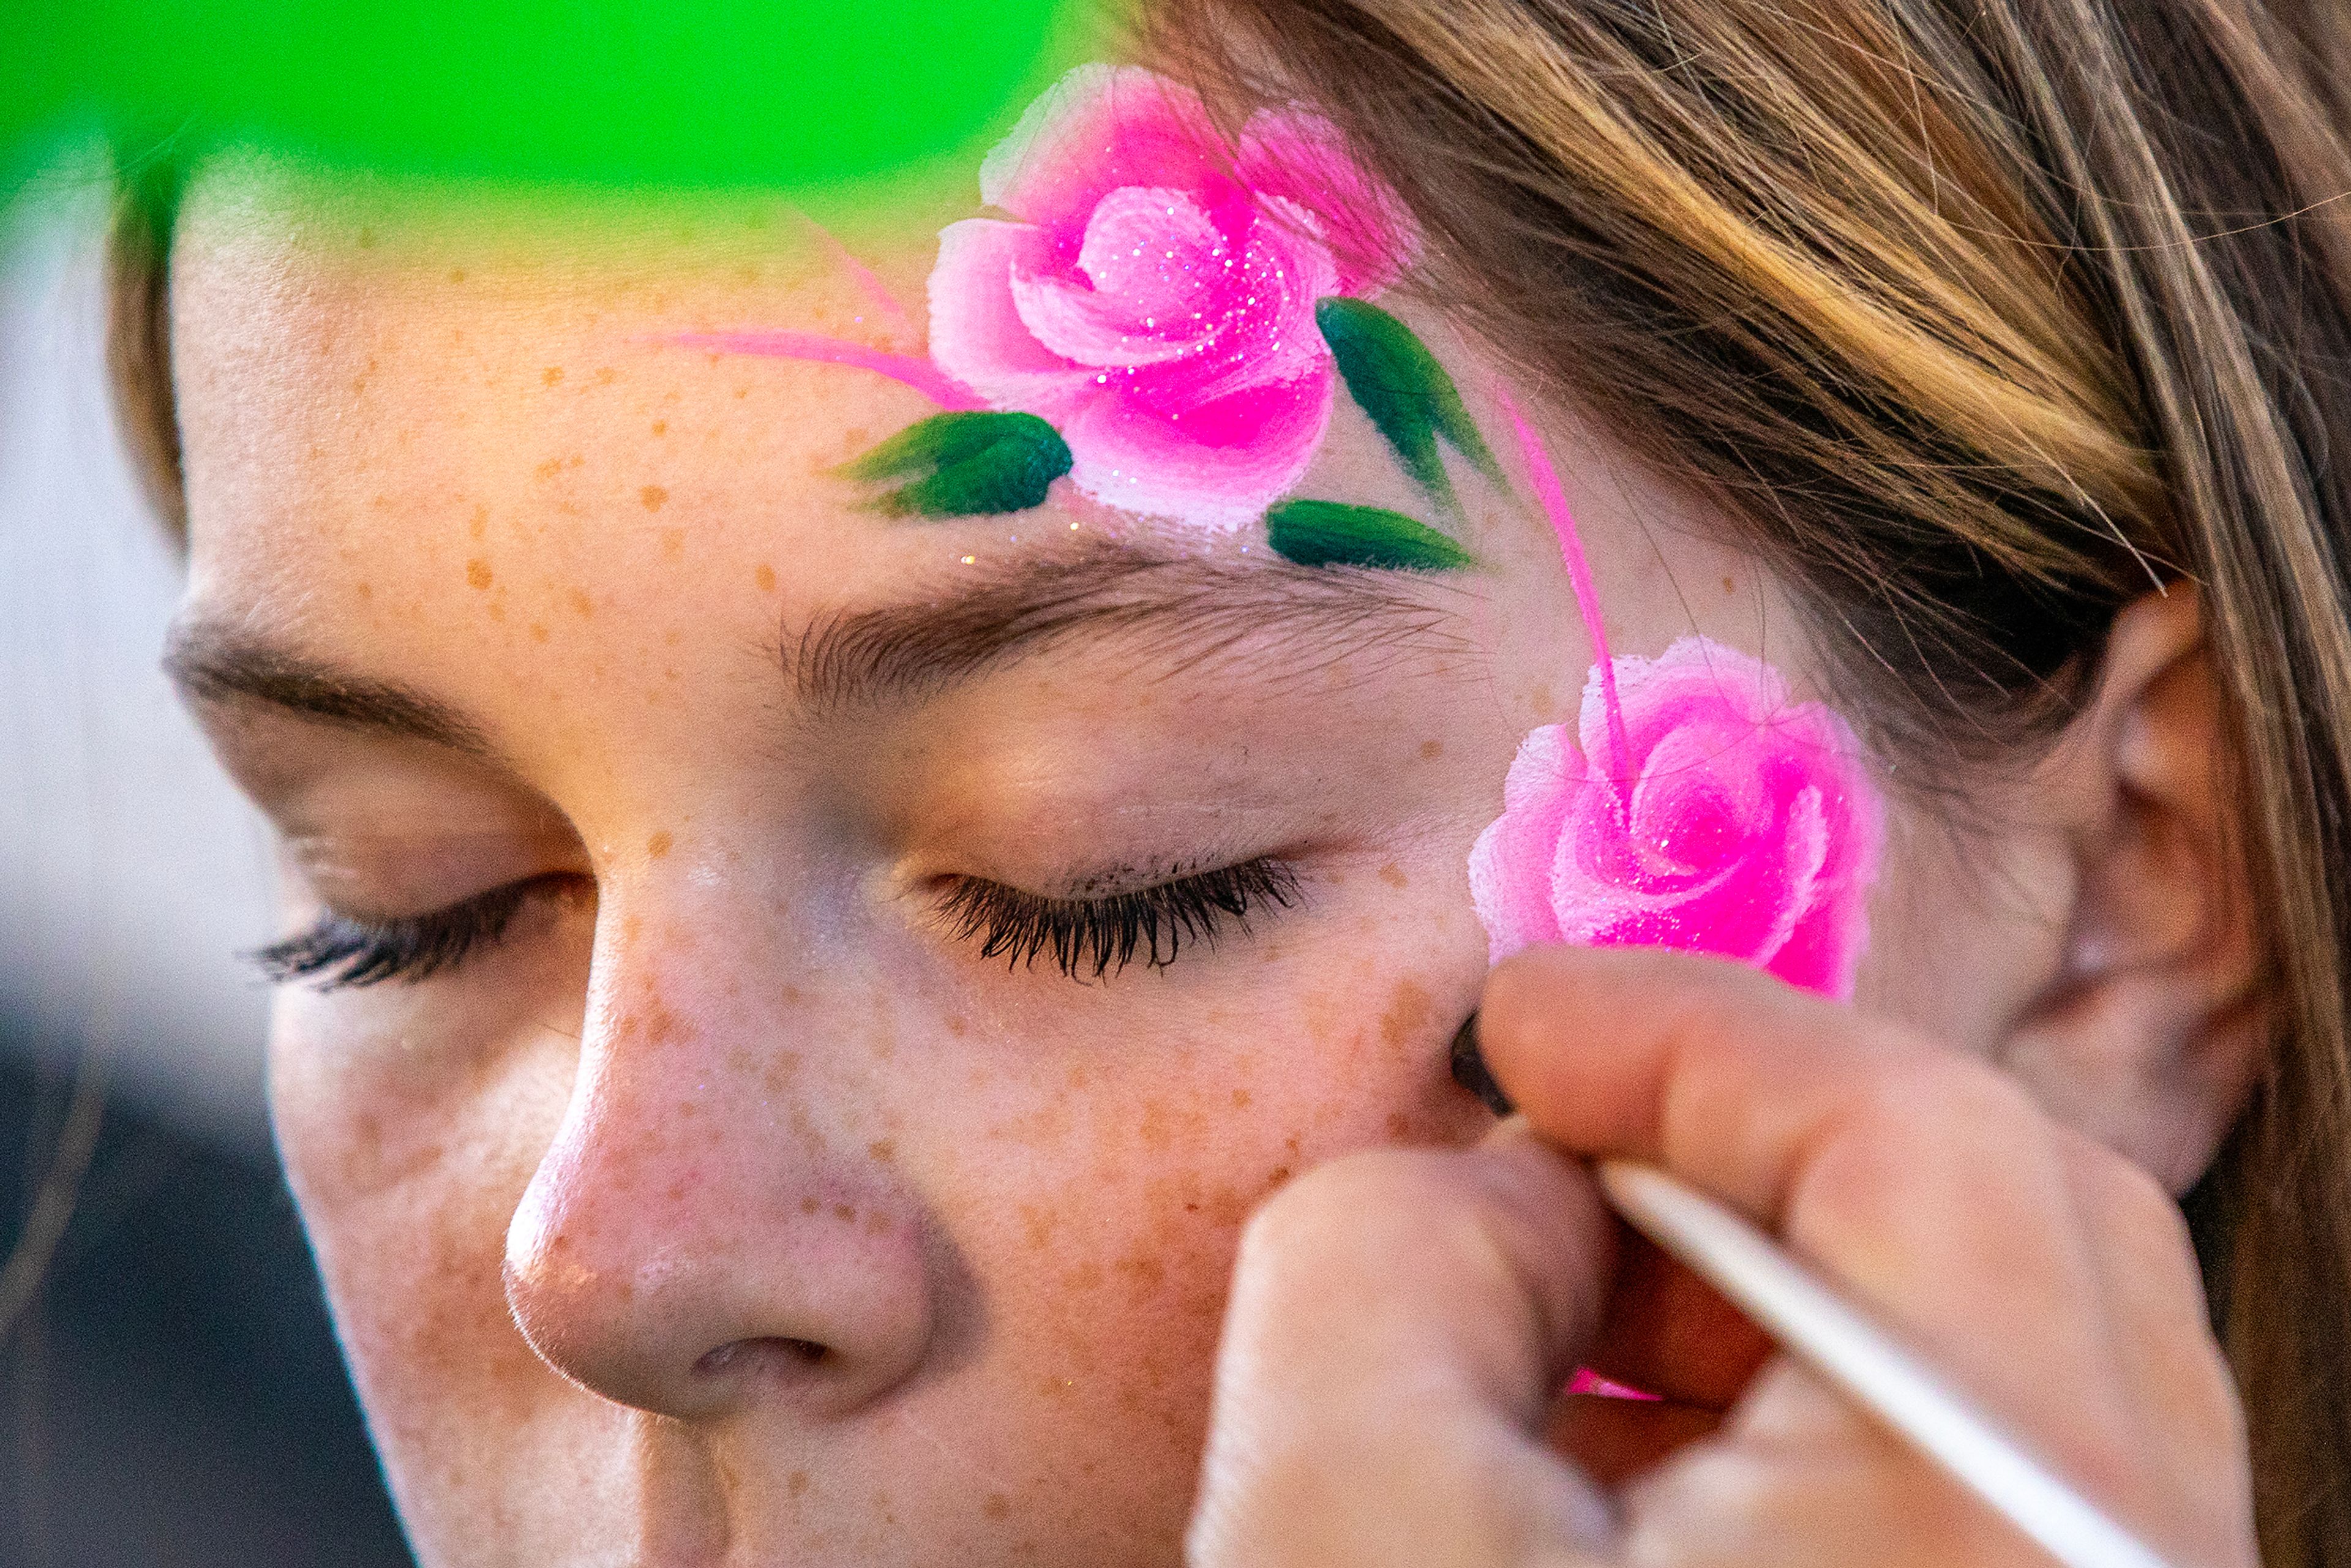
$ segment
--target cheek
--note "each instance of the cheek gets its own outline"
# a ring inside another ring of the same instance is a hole
[[[1175,1535],[1188,1511],[1232,1260],[1249,1214],[1289,1177],[1346,1151],[1395,1142],[1462,1144],[1480,1134],[1492,1119],[1449,1080],[1446,1048],[1484,967],[1480,937],[1463,964],[1402,972],[1353,960],[1247,1014],[1214,1018],[1189,1040],[1103,1040],[1054,1058],[1050,1079],[1010,1113],[967,1130],[938,1216],[957,1239],[985,1304],[1005,1431],[999,1451],[1021,1454],[1029,1484],[1004,1489],[1013,1524],[1038,1531],[1072,1482],[1085,1487],[1092,1509],[1118,1497],[1123,1516]]]
[[[400,1509],[426,1561],[479,1561],[481,1532],[491,1519],[509,1542],[544,1538],[530,1515],[553,1523],[599,1485],[592,1453],[578,1444],[588,1426],[615,1427],[618,1414],[566,1385],[539,1362],[512,1326],[501,1273],[507,1221],[561,1114],[571,1074],[568,1042],[536,1030],[500,1048],[444,1046],[447,1023],[390,998],[333,1001],[288,993],[274,1021],[271,1039],[272,1112],[281,1155],[312,1244],[350,1370]]]

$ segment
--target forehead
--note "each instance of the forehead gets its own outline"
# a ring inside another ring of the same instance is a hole
[[[1049,505],[1017,517],[955,524],[921,535],[879,527],[839,470],[935,408],[909,388],[857,369],[722,352],[680,340],[731,330],[795,334],[921,353],[926,287],[942,228],[974,211],[968,190],[871,192],[825,228],[773,196],[582,201],[406,188],[328,177],[253,160],[216,169],[193,187],[173,244],[172,340],[200,584],[229,570],[267,576],[360,549],[390,570],[457,528],[555,557],[587,550],[590,568],[632,538],[704,552],[747,540],[789,560],[852,552],[886,578],[909,561],[1031,547],[1046,532],[1131,530],[1134,521],[1056,487]],[[1419,505],[1367,423],[1343,410],[1317,452],[1317,474],[1365,501]],[[1193,538],[1185,547],[1217,550],[1235,541]]]
[[[211,178],[193,189],[173,247],[172,340],[200,567],[242,562],[292,527],[312,552],[363,546],[378,555],[463,529],[553,545],[590,528],[601,542],[692,525],[705,539],[731,527],[790,531],[805,522],[820,480],[866,441],[922,413],[918,399],[880,380],[677,347],[678,333],[734,326],[784,327],[851,338],[875,334],[869,302],[818,231],[778,203],[755,200],[601,205],[375,189],[248,165]],[[935,214],[886,209],[855,235],[861,256],[893,291],[918,300]]]

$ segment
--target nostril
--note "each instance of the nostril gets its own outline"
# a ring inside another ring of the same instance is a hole
[[[778,1371],[815,1368],[836,1357],[835,1353],[823,1344],[807,1339],[772,1336],[734,1341],[705,1353],[694,1364],[696,1375],[744,1375],[770,1366]]]

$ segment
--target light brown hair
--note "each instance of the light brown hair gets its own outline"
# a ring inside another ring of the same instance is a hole
[[[1524,375],[1597,413],[1644,458],[1717,496],[1808,605],[1844,695],[1892,758],[1935,771],[2031,755],[2075,711],[2118,607],[2163,580],[2199,584],[2212,662],[2239,746],[2244,855],[2263,928],[2275,1048],[2252,1106],[2190,1203],[2216,1317],[2249,1410],[2264,1561],[2301,1568],[2351,1563],[2351,1118],[2346,1118],[2351,912],[2351,240],[2342,0],[2272,10],[2249,0],[1190,0],[1145,14],[1146,43],[1228,112],[1302,94],[1332,115],[1420,217],[1430,243],[1423,286]]]

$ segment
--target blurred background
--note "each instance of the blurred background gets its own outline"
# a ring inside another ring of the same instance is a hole
[[[268,848],[263,829],[216,770],[156,667],[162,632],[178,592],[178,559],[150,517],[111,422],[104,367],[102,256],[110,191],[102,153],[58,159],[0,217],[0,1568],[261,1568],[408,1563],[321,1303],[318,1283],[270,1145],[261,1089],[266,990],[236,956],[270,936]]]

